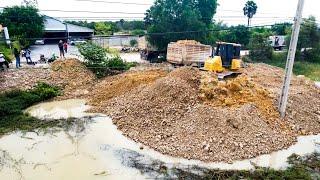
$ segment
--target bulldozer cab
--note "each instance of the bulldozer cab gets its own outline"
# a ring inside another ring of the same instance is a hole
[[[221,58],[223,67],[228,68],[230,68],[232,65],[232,61],[235,59],[240,59],[241,44],[228,43],[222,42],[218,42],[217,45],[217,47],[214,55],[216,56],[220,56]]]

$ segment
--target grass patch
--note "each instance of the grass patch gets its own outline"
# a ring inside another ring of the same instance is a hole
[[[7,92],[0,94],[0,136],[10,132],[18,130],[22,130],[29,131],[40,128],[53,126],[58,124],[58,121],[52,121],[48,122],[39,120],[24,113],[23,114],[23,110],[35,104],[52,98],[59,95],[59,89],[44,83],[38,83],[38,85],[34,87],[34,89],[27,91],[15,90]]]
[[[320,64],[318,63],[314,63],[303,61],[296,60],[294,66],[293,71],[295,75],[304,75],[309,78],[315,81],[320,81]],[[274,53],[271,60],[267,61],[264,61],[264,63],[279,67],[284,68],[285,68],[286,64],[287,53]]]
[[[318,63],[314,63],[303,61],[298,60],[294,62],[293,73],[296,75],[303,75],[315,81],[320,81],[320,64]],[[275,66],[283,68],[285,68],[286,64],[287,57],[287,53],[274,53],[271,61],[266,61],[265,63]]]

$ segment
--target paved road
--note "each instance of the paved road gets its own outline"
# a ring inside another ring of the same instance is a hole
[[[33,62],[38,62],[40,58],[40,55],[43,54],[46,58],[50,58],[54,52],[56,56],[59,56],[60,55],[58,46],[54,44],[47,44],[45,45],[34,45],[30,47],[31,53],[31,58]],[[68,53],[66,54],[65,55],[66,58],[76,58],[81,59],[79,55],[81,55],[80,54],[76,46],[68,46]],[[48,65],[46,64],[38,64],[35,66],[31,66],[26,64],[26,59],[23,57],[21,57],[21,65],[23,68],[42,67],[48,67]],[[15,68],[15,59],[11,65],[11,68]]]
[[[60,55],[58,45],[54,44],[49,44],[51,45],[35,45],[30,47],[31,53],[31,57],[33,61],[37,61],[40,59],[40,55],[42,54],[46,57],[48,58],[52,56],[52,55],[54,52],[56,56],[59,56]],[[80,54],[76,46],[68,46],[68,52],[65,56],[70,58],[77,57],[80,55]],[[25,58],[23,58],[23,62],[25,62]]]

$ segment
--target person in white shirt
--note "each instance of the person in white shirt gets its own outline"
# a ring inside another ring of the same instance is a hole
[[[7,61],[6,61],[4,56],[2,52],[0,52],[0,70],[4,70],[3,64],[4,65],[8,68],[9,68],[9,65]]]
[[[28,49],[26,49],[25,52],[25,56],[27,63],[28,64],[32,64],[33,63],[31,59],[31,51]],[[30,62],[27,61],[30,60]]]

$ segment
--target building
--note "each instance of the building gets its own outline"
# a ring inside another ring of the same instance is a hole
[[[76,39],[91,39],[94,34],[94,30],[89,28],[71,24],[67,23],[65,23],[57,19],[47,16],[45,16],[45,32],[44,37],[45,43],[55,43],[59,41],[59,40]]]

